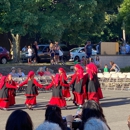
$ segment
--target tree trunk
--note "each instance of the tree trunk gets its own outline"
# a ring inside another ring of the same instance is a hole
[[[11,34],[13,39],[12,44],[13,42],[13,62],[17,63],[18,62],[20,61],[20,42],[21,36],[19,34],[13,35],[15,34]]]

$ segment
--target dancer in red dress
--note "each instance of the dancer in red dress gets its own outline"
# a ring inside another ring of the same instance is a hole
[[[75,73],[72,77],[72,79],[69,84],[73,86],[72,88],[72,92],[74,96],[74,98],[73,102],[75,105],[79,105],[79,107],[83,107],[82,106],[84,102],[84,98],[83,87],[83,68],[78,64],[77,63],[74,67],[75,71]]]
[[[87,73],[88,77],[88,79],[86,83],[87,97],[88,100],[93,100],[97,102],[98,104],[99,102],[99,100],[103,98],[102,89],[101,91],[99,80],[98,82],[98,77],[97,76],[98,70],[95,64],[91,63],[87,65],[86,68]]]
[[[61,80],[60,82],[60,75],[58,74],[57,73],[55,77],[56,78],[52,77],[52,82],[50,83],[51,84],[46,87],[43,88],[48,89],[52,88],[52,97],[49,102],[49,105],[56,105],[60,107],[61,108],[65,107],[66,109],[66,101],[64,97],[63,98],[62,89],[63,85],[65,87],[69,87],[69,85],[68,84],[64,84]]]
[[[37,87],[42,88],[43,88],[43,85],[39,84],[36,80],[35,78],[34,80],[34,75],[36,74],[32,71],[31,70],[28,74],[27,78],[24,82],[19,85],[19,87],[23,86],[23,85],[27,84],[27,86],[25,92],[26,99],[25,103],[27,108],[31,110],[33,110],[32,106],[36,104],[36,97],[38,94]]]
[[[9,91],[8,93],[9,89],[17,89],[17,87],[10,84],[9,85],[7,81],[6,83],[6,76],[4,76],[1,78],[0,85],[0,109],[4,110],[8,110],[6,109],[8,108],[10,104],[9,100],[10,96],[9,98]]]
[[[15,104],[16,89],[12,88],[9,88],[8,92],[9,96],[9,105],[12,106]],[[13,75],[9,74],[6,79],[6,81],[9,85],[16,86],[17,88],[18,84],[14,81],[13,82],[12,76]]]
[[[65,70],[63,68],[59,68],[59,71],[58,69],[60,76],[60,81],[61,81],[66,84],[67,84],[67,76]],[[64,97],[69,100],[71,99],[71,97],[69,87],[64,87],[63,85],[62,90],[63,97]]]

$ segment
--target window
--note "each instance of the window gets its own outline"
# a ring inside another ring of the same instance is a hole
[[[39,51],[43,51],[44,46],[39,46]]]
[[[48,46],[46,46],[45,48],[44,46],[43,52],[49,52],[50,50]]]
[[[3,52],[3,48],[0,48],[0,52]]]
[[[84,48],[79,51],[80,53],[85,52],[85,49]]]

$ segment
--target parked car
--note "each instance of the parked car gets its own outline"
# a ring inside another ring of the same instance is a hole
[[[83,56],[86,57],[86,55],[84,47],[77,47],[79,48],[74,48],[70,50],[70,60],[68,61],[75,61],[75,59],[81,60]],[[97,51],[93,49],[92,50],[92,55],[97,55]]]
[[[42,44],[38,45],[39,49],[38,50],[38,62],[45,61],[50,61],[50,52],[49,54],[50,49],[49,48],[49,44]],[[64,57],[63,55],[64,60],[69,60],[70,56],[69,52],[69,48],[64,44],[59,44],[59,45],[61,49],[62,52],[63,50]],[[21,57],[22,61],[26,61],[28,57],[28,52],[21,52],[20,59]]]
[[[9,61],[10,60],[10,56],[9,51],[8,52],[5,48],[1,47],[0,48],[0,61],[2,64],[6,64],[8,60]]]

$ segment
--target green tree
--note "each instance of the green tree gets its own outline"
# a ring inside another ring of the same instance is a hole
[[[86,1],[80,0],[0,0],[0,29],[4,32],[11,32],[12,37],[13,39],[13,43],[14,61],[18,62],[20,40],[21,36],[23,36],[29,33],[31,37],[36,35],[37,33],[41,35],[41,37],[46,39],[61,40],[66,41],[70,43],[77,44],[85,42],[87,39],[91,38],[91,35],[100,33],[103,30],[105,18],[105,13],[118,7],[118,6],[122,0],[84,0]]]
[[[120,7],[119,11],[118,18],[122,23],[122,28],[123,26],[123,22],[125,25],[125,29],[127,34],[130,34],[130,0],[124,0]]]
[[[33,33],[35,33],[35,29],[34,29],[37,24],[38,26],[38,19],[37,14],[38,8],[36,0],[1,0],[0,3],[0,27],[3,32],[10,32],[12,36],[13,42],[12,40],[13,46],[13,57],[15,62],[18,62],[19,58],[19,48],[21,36],[23,36],[27,34],[28,32]]]

